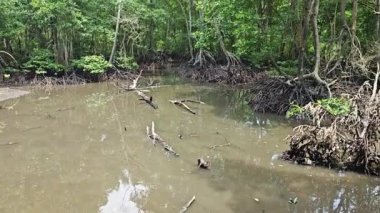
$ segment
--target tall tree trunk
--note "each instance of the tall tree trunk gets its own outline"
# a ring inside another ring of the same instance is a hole
[[[188,35],[189,45],[189,49],[191,57],[192,60],[194,58],[192,42],[191,36],[192,38],[192,10],[193,4],[192,0],[188,0],[189,8],[189,26]]]
[[[321,50],[319,37],[318,20],[317,22],[319,10],[319,0],[314,0],[312,18],[313,37],[314,39],[315,59],[315,64],[313,70],[312,75],[317,82],[325,86],[328,92],[329,99],[332,95],[328,83],[320,78],[319,73],[321,57]]]
[[[303,75],[304,73],[304,66],[306,55],[307,38],[311,12],[312,12],[312,7],[314,0],[308,0],[304,2],[304,6],[303,19],[302,24],[300,28],[301,32],[300,33],[300,40],[298,60],[299,62],[299,75]]]
[[[376,10],[377,20],[376,24],[375,35],[378,41],[379,39],[380,41],[380,0],[376,0]]]
[[[118,33],[119,30],[120,20],[122,6],[121,2],[118,2],[117,20],[116,23],[115,36],[112,49],[109,59],[109,63],[112,63],[113,62],[116,49]]]
[[[356,37],[357,20],[358,6],[358,0],[352,0],[353,5],[352,12],[352,24],[351,29],[352,37],[353,41]]]
[[[290,21],[292,32],[293,40],[293,44],[289,51],[289,53],[292,57],[293,59],[297,57],[297,52],[300,48],[299,49],[300,44],[299,40],[301,39],[299,37],[300,33],[299,26],[300,20],[299,22],[298,4],[298,0],[291,0],[291,8]]]
[[[340,17],[341,23],[343,28],[348,28],[347,20],[346,17],[345,13],[346,9],[347,0],[340,0]]]
[[[192,31],[192,16],[191,11],[192,5],[191,0],[188,0],[188,13],[187,13],[185,8],[182,3],[181,0],[177,0],[178,4],[179,4],[185,18],[187,33],[188,44],[189,46],[189,51],[191,56],[191,60],[193,60],[194,57],[192,43],[191,37]]]

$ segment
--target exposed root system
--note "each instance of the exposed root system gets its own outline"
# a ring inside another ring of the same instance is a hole
[[[287,141],[291,148],[282,155],[284,159],[293,161],[300,164],[312,165],[316,165],[355,171],[380,176],[380,92],[374,92],[371,84],[365,83],[356,94],[347,96],[351,106],[350,114],[333,117],[318,104],[309,104],[304,107],[313,118],[312,125],[302,125],[295,128],[292,135],[288,136]]]
[[[180,71],[179,71],[182,76],[186,78],[190,78],[196,80],[204,82],[215,83],[225,83],[234,85],[235,84],[242,84],[250,82],[253,78],[254,72],[245,67],[239,66],[208,66],[210,67],[194,69],[196,68],[181,67]]]
[[[323,98],[326,94],[323,87],[313,84],[313,82],[305,81],[301,84],[297,84],[291,85],[286,83],[285,79],[270,77],[263,73],[260,73],[256,75],[251,91],[251,97],[249,103],[255,111],[260,112],[283,114],[287,111],[292,103],[297,104],[303,106],[312,101],[317,100]]]

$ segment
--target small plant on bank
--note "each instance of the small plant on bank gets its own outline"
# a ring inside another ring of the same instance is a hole
[[[57,75],[59,73],[64,71],[64,66],[55,62],[53,53],[50,50],[46,49],[34,49],[29,60],[25,64],[24,62],[23,66],[26,70],[35,72],[37,75],[42,74],[42,75],[47,74]]]
[[[113,66],[112,65],[106,61],[104,57],[102,56],[96,55],[93,55],[89,56],[85,56],[78,60],[74,60],[73,63],[73,65],[75,68],[84,69],[82,70],[91,74],[97,74],[95,75],[102,74],[109,68]]]
[[[317,102],[321,107],[332,115],[335,116],[343,116],[349,114],[350,110],[350,104],[347,99],[341,98],[329,98],[331,99],[326,99],[318,100],[318,102]]]
[[[123,56],[121,56],[116,58],[116,65],[121,68],[126,70],[135,71],[137,70],[138,66],[138,65],[136,61],[133,57]]]
[[[286,118],[295,118],[302,115],[305,111],[303,107],[296,104],[292,103],[290,107],[286,113]]]

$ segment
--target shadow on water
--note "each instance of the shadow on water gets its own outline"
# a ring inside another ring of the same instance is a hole
[[[233,212],[340,212],[379,212],[380,206],[380,186],[375,184],[371,184],[364,181],[353,181],[345,177],[331,176],[322,178],[318,176],[311,176],[290,170],[280,170],[273,168],[260,167],[248,164],[240,160],[221,159],[214,164],[209,181],[211,186],[220,191],[230,191],[234,195],[228,204],[231,208]],[[297,204],[289,204],[289,198],[298,198]]]

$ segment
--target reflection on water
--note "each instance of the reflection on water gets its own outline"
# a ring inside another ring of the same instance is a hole
[[[121,92],[107,84],[93,84],[54,91],[48,94],[39,91],[21,98],[11,110],[0,110],[0,145],[0,162],[0,212],[25,212],[29,213],[52,212],[150,212],[165,213],[178,212],[194,194],[197,199],[188,212],[216,212],[220,213],[249,212],[380,212],[380,179],[351,173],[345,173],[319,168],[299,166],[278,160],[276,156],[288,147],[283,140],[292,130],[292,125],[278,116],[252,113],[246,103],[246,92],[240,90],[218,89],[202,85],[180,84],[178,78],[166,78],[160,83],[169,85],[154,89],[150,93],[156,100],[159,106],[158,111],[139,101],[135,93]],[[146,128],[153,120],[156,125],[156,130],[181,156],[176,158],[168,156],[161,146],[154,146],[146,136]],[[167,101],[176,98],[200,99],[207,104],[201,105],[192,103],[188,104],[198,115],[192,115]],[[201,156],[211,162],[211,171],[199,170],[195,160]],[[288,204],[289,199],[295,197],[299,199],[296,205]],[[214,145],[222,145],[228,143],[232,145],[210,149]]]
[[[100,207],[99,212],[104,213],[143,213],[144,211],[138,207],[138,204],[133,200],[140,199],[144,196],[147,196],[148,191],[148,187],[141,184],[133,184],[127,170],[124,171],[124,176],[123,180],[119,180],[119,186],[108,193],[107,198],[107,203],[103,206]]]

